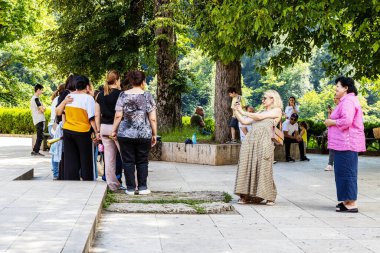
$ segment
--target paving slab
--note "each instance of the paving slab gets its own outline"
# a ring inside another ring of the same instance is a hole
[[[359,214],[335,213],[336,195],[334,173],[324,171],[328,159],[328,155],[308,155],[310,162],[278,163],[274,165],[274,174],[278,195],[275,206],[257,205],[238,205],[236,195],[232,202],[237,214],[213,214],[207,215],[123,214],[103,212],[97,231],[96,238],[89,252],[126,252],[130,251],[167,253],[176,252],[234,252],[238,253],[264,252],[283,253],[312,252],[380,252],[380,183],[380,157],[359,157]],[[148,184],[152,191],[225,191],[232,194],[236,175],[236,166],[214,166],[161,162],[151,162]]]
[[[96,224],[102,208],[102,202],[106,189],[105,182],[52,181],[51,158],[49,154],[45,152],[46,157],[31,157],[31,138],[16,138],[0,137],[0,172],[2,176],[0,183],[0,252],[47,252],[51,253],[58,252],[88,252],[95,230]],[[13,180],[17,179],[28,179],[27,177],[19,178],[21,175],[30,174],[31,169],[34,173],[32,180]]]

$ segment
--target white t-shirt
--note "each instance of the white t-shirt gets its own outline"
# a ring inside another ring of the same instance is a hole
[[[292,135],[294,132],[299,130],[299,128],[298,123],[293,124],[293,126],[288,120],[283,123],[282,130],[283,132],[288,131],[288,135]]]
[[[32,113],[33,123],[35,125],[36,125],[40,122],[41,122],[45,121],[45,117],[43,112],[40,112],[38,108],[39,106],[43,106],[42,102],[41,102],[37,96],[33,95],[30,101],[30,108]]]
[[[293,112],[293,107],[291,106],[286,106],[285,110],[286,118],[289,119],[290,119],[291,115],[295,112]],[[300,106],[296,105],[295,108],[297,111],[298,116],[299,114],[299,107]]]
[[[51,112],[50,121],[48,125],[49,126],[54,124],[55,119],[56,115],[55,111],[58,101],[59,96],[58,96],[52,101],[51,108]]]

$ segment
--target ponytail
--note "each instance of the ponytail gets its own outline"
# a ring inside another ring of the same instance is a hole
[[[104,86],[104,96],[109,95],[111,88],[108,86],[115,85],[118,80],[120,79],[120,75],[118,71],[114,70],[109,70],[107,74],[106,79]]]

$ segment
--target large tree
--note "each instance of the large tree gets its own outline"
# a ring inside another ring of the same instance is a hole
[[[157,67],[157,104],[158,130],[161,132],[169,131],[174,128],[182,126],[181,113],[181,90],[176,89],[182,86],[178,77],[179,73],[178,53],[176,46],[176,34],[173,22],[173,12],[169,9],[170,0],[155,0],[155,13],[156,17],[155,24],[155,39],[158,46],[156,57]]]
[[[341,1],[282,1],[250,0],[246,1],[234,0],[227,1],[219,0],[214,1],[196,0],[192,1],[183,1],[185,6],[190,6],[190,12],[193,16],[193,26],[197,33],[197,45],[207,52],[213,59],[227,65],[238,60],[244,53],[251,54],[263,49],[268,50],[274,45],[283,45],[276,55],[272,56],[267,65],[277,73],[287,66],[300,61],[306,62],[311,58],[314,47],[327,46],[334,56],[327,68],[329,74],[335,73],[350,74],[349,69],[341,67],[349,64],[353,66],[351,73],[358,77],[365,76],[374,79],[379,78],[380,68],[380,16],[380,2],[376,0],[370,1],[345,0]],[[227,126],[225,122],[217,122],[224,117],[216,117],[216,141],[222,141],[226,137],[220,131]],[[227,113],[226,105],[217,105],[221,98],[216,95],[215,114]],[[224,84],[216,82],[216,87]]]
[[[215,141],[220,143],[224,142],[228,139],[229,133],[228,120],[232,117],[232,112],[230,108],[230,101],[227,91],[228,87],[233,87],[237,89],[238,93],[241,93],[241,66],[240,59],[244,53],[258,50],[262,48],[269,48],[270,44],[270,37],[265,32],[267,28],[270,30],[273,23],[268,23],[262,22],[261,25],[249,26],[252,22],[256,22],[260,17],[253,15],[250,17],[241,18],[238,13],[248,8],[246,3],[231,1],[214,1],[200,0],[192,2],[192,5],[183,5],[187,8],[190,15],[189,22],[196,32],[195,37],[195,44],[207,53],[216,63],[215,94],[214,114],[215,116]],[[252,14],[260,10],[252,10]],[[234,36],[230,35],[234,32]]]

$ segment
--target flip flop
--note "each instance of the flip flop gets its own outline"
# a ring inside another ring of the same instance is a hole
[[[340,208],[343,204],[343,202],[341,202],[337,204],[336,207],[336,208]]]
[[[336,207],[336,212],[345,212],[354,213],[358,213],[358,208],[354,208],[348,209],[342,202],[342,205],[337,208]]]

